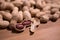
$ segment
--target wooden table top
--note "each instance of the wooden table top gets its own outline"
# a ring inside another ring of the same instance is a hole
[[[38,27],[33,35],[30,35],[29,29],[27,27],[26,30],[24,32],[20,33],[12,33],[11,31],[4,29],[5,30],[0,30],[0,40],[60,40],[60,19],[55,22],[53,22],[49,21],[48,23],[44,24],[40,24],[40,26]]]

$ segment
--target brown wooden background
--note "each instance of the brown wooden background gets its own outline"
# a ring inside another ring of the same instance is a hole
[[[28,27],[24,32],[20,33],[12,33],[12,32],[5,29],[4,30],[0,30],[0,40],[60,40],[60,19],[55,22],[53,22],[49,21],[48,23],[44,24],[40,24],[40,25],[36,30],[36,32],[32,35],[30,35]]]

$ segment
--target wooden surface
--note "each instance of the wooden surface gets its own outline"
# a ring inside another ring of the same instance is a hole
[[[23,32],[21,33],[12,33],[11,31],[4,29],[5,30],[0,30],[0,40],[60,40],[60,18],[58,21],[54,22],[49,21],[48,23],[44,24],[40,24],[40,25],[36,30],[36,32],[32,35],[31,36],[28,28]]]

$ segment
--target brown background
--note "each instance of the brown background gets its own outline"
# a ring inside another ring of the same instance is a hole
[[[58,21],[54,22],[49,21],[48,23],[44,24],[40,24],[40,26],[38,27],[33,35],[30,35],[29,29],[27,28],[24,32],[20,33],[12,33],[12,32],[5,29],[4,30],[0,30],[0,40],[60,40],[60,18]]]

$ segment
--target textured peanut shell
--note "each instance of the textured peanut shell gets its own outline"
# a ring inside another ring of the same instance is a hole
[[[0,27],[3,28],[7,28],[5,27],[9,26],[9,22],[7,21],[0,21]]]

